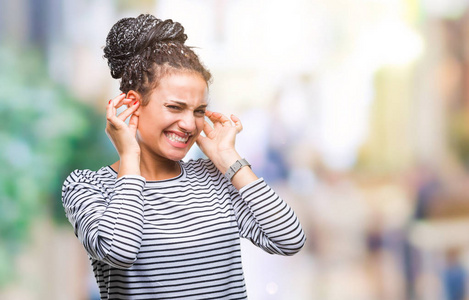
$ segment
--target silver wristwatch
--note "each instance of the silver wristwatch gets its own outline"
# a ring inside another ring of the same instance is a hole
[[[226,171],[225,175],[228,180],[231,181],[232,178],[242,167],[247,166],[251,167],[251,166],[247,161],[245,158],[238,160],[230,166],[230,168]]]

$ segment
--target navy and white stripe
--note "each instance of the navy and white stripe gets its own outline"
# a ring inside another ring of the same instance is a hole
[[[66,214],[74,229],[76,235],[87,251],[91,261],[102,299],[246,299],[246,293],[243,271],[241,266],[240,237],[245,237],[270,254],[291,255],[299,251],[305,242],[305,237],[298,220],[290,207],[261,179],[246,186],[239,191],[234,188],[209,160],[200,159],[180,163],[182,171],[178,177],[161,181],[146,181],[142,176],[126,175],[116,179],[117,173],[107,165],[96,172],[88,170],[75,170],[65,180],[62,191],[62,199]]]

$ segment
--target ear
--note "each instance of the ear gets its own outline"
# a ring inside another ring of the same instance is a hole
[[[136,91],[132,90],[131,90],[127,93],[126,97],[127,99],[131,99],[132,101],[126,106],[129,107],[134,103],[139,100],[140,104],[142,103],[143,99],[140,93]],[[140,105],[138,109],[133,113],[137,115],[138,115],[141,106],[142,105]]]
[[[126,98],[129,99],[133,99],[132,104],[136,101],[142,102],[142,98],[139,92],[132,90],[131,90],[127,93]]]

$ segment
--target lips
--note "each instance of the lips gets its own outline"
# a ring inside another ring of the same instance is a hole
[[[171,132],[167,131],[163,133],[165,134],[165,136],[170,140],[174,142],[186,144],[191,136],[191,135],[187,133],[177,132]]]

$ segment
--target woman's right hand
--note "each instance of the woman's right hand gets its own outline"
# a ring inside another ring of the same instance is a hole
[[[140,102],[125,98],[126,94],[124,93],[110,100],[106,109],[107,123],[105,131],[118,153],[120,158],[131,156],[140,156],[140,148],[136,138],[136,134],[138,123],[138,113],[135,113],[140,105]],[[128,108],[118,115],[116,116],[116,109],[127,104]],[[128,126],[124,121],[131,115]]]

